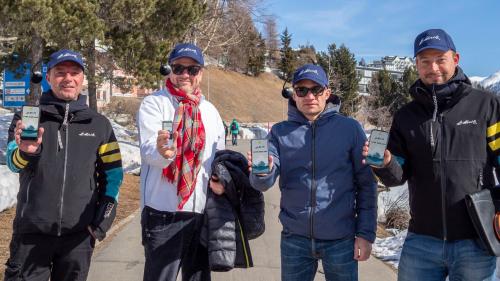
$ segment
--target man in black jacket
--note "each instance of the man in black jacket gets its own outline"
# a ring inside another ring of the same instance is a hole
[[[38,137],[34,140],[21,139],[21,133],[25,127],[19,113],[15,114],[9,130],[7,154],[7,164],[13,172],[19,173],[20,185],[10,247],[10,256],[6,265],[5,280],[86,280],[95,241],[103,239],[115,216],[118,193],[123,177],[120,150],[111,125],[107,119],[87,106],[85,96],[80,95],[84,78],[84,64],[80,54],[70,50],[61,50],[50,55],[47,78],[52,90],[43,93],[40,102],[40,111]]]
[[[396,112],[390,132],[388,147],[384,155],[384,167],[373,169],[383,183],[388,186],[402,185],[408,180],[411,218],[407,236],[403,248],[399,265],[398,280],[403,281],[407,280],[444,281],[448,275],[450,280],[491,280],[495,267],[495,257],[490,256],[481,246],[478,236],[468,215],[464,199],[467,194],[494,186],[493,167],[498,167],[500,147],[500,103],[498,98],[491,94],[472,88],[469,80],[458,65],[459,55],[450,36],[442,29],[430,29],[418,35],[415,40],[414,51],[419,78],[409,90],[414,100]],[[368,145],[364,146],[364,157],[367,155]]]

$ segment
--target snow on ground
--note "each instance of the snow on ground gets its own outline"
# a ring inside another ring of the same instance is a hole
[[[0,165],[0,212],[10,207],[15,205],[16,201],[17,193],[19,188],[19,184],[18,175],[10,171],[6,165]]]
[[[239,137],[239,138],[244,139],[251,139],[260,138],[258,139],[266,138],[268,131],[267,127],[264,126],[266,125],[260,124],[241,124],[240,128]]]
[[[386,238],[376,238],[373,247],[372,254],[381,260],[391,265],[396,268],[398,267],[402,246],[407,234],[407,230],[401,231],[394,229],[386,229],[394,235]]]

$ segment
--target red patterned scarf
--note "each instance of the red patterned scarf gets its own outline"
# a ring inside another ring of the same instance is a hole
[[[188,94],[181,90],[175,88],[170,79],[167,79],[166,85],[171,95],[175,97],[180,104],[176,111],[173,121],[173,130],[178,132],[176,157],[172,163],[167,167],[163,169],[163,176],[177,186],[177,193],[179,201],[178,209],[181,209],[187,201],[195,189],[197,176],[200,169],[204,150],[205,140],[205,131],[201,116],[199,109],[199,104],[201,96],[201,92],[199,88],[195,90],[192,94]]]

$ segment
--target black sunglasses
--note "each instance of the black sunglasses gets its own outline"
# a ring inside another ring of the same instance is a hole
[[[294,90],[297,96],[300,97],[304,97],[310,92],[316,97],[322,95],[322,94],[325,89],[324,87],[320,86],[315,86],[311,88],[305,87],[295,87]]]
[[[172,72],[177,75],[182,75],[187,68],[187,70],[189,75],[192,76],[197,76],[200,71],[202,67],[198,65],[196,65],[184,66],[179,64],[175,64],[171,66],[172,68]]]

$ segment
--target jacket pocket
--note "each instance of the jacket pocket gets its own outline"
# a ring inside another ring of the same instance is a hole
[[[166,212],[158,212],[158,213],[154,211],[148,210],[146,216],[145,224],[146,228],[146,233],[163,232],[167,231],[174,221],[174,213]]]

